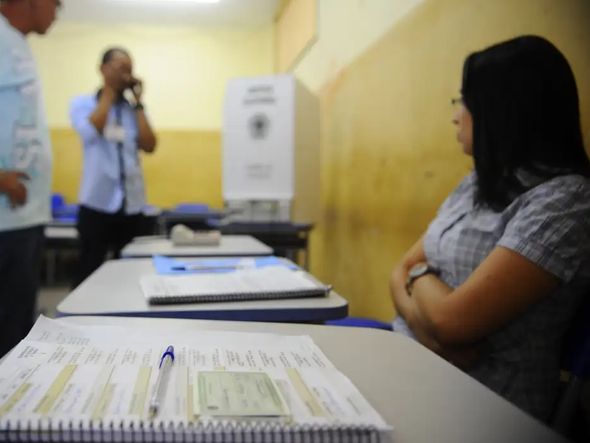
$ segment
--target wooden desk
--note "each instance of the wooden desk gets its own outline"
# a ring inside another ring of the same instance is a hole
[[[340,371],[350,378],[363,395],[382,416],[388,424],[393,425],[393,443],[497,443],[501,442],[538,443],[567,442],[564,438],[511,404],[416,342],[396,333],[370,329],[288,324],[176,320],[100,317],[69,317],[60,321],[85,325],[108,325],[149,327],[153,330],[168,331],[224,330],[303,335],[309,335]]]
[[[145,317],[187,318],[251,321],[301,322],[318,322],[346,317],[348,312],[348,304],[346,300],[332,291],[327,297],[316,297],[296,299],[270,300],[211,303],[197,303],[166,305],[149,305],[142,292],[139,283],[140,275],[156,273],[151,259],[124,259],[108,261],[83,282],[57,306],[57,316],[84,315],[99,315]]]
[[[150,257],[153,255],[162,255],[182,257],[191,257],[206,256],[210,257],[221,256],[264,256],[273,254],[273,249],[251,236],[245,235],[240,235],[226,236],[222,236],[220,244],[216,246],[174,246],[170,240],[165,238],[137,238],[123,248],[120,255],[124,258],[133,258]]]
[[[65,225],[61,226],[57,225],[49,225],[44,228],[44,234],[47,241],[62,240],[78,240],[78,234],[77,230],[75,226]]]

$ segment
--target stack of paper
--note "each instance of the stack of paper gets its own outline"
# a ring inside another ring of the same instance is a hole
[[[147,433],[182,434],[185,441],[208,441],[220,432],[232,436],[218,441],[241,441],[246,432],[255,438],[294,437],[305,431],[309,441],[321,441],[325,437],[346,441],[376,441],[390,429],[348,379],[336,369],[309,337],[230,332],[160,333],[155,331],[126,329],[115,327],[72,327],[42,317],[28,336],[0,364],[0,440],[45,436],[60,441],[134,440]],[[152,392],[162,351],[174,344],[175,357],[162,406],[155,418],[148,417],[148,399]]]

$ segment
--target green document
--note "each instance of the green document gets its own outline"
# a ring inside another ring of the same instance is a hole
[[[197,378],[199,411],[201,415],[222,417],[283,417],[289,415],[289,411],[278,389],[272,380],[267,374],[259,372],[242,372],[206,371],[199,372]]]

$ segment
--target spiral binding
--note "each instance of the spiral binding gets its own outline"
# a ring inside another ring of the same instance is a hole
[[[252,443],[256,442],[271,443],[294,443],[298,442],[311,443],[377,443],[381,441],[381,435],[378,429],[373,426],[361,426],[340,424],[334,425],[288,425],[272,422],[211,422],[192,424],[135,421],[130,423],[118,422],[82,422],[46,421],[34,423],[27,421],[8,421],[0,422],[0,441],[14,442],[135,442],[212,443]]]
[[[325,286],[325,287],[303,290],[263,292],[259,293],[251,292],[238,292],[229,294],[195,295],[188,294],[159,296],[149,296],[149,303],[153,305],[187,303],[197,303],[235,301],[260,300],[276,299],[299,298],[303,297],[324,296],[330,292],[332,286]]]

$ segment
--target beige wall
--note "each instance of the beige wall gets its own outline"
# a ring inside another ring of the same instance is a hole
[[[293,68],[296,75],[311,91],[318,91],[328,81],[338,75],[338,73],[373,45],[413,8],[420,4],[424,0],[318,0],[318,39]]]
[[[590,133],[590,3],[586,0],[494,0],[427,0],[398,12],[394,21],[376,20],[379,29],[363,32],[359,30],[365,25],[353,20],[338,25],[339,32],[325,38],[344,46],[353,39],[370,43],[374,35],[382,35],[361,53],[342,56],[338,45],[324,44],[325,33],[335,17],[358,17],[370,14],[375,2],[326,0],[321,2],[319,45],[328,51],[321,57],[312,54],[313,48],[295,71],[308,85],[315,84],[322,100],[322,191],[323,215],[313,236],[312,249],[312,271],[350,300],[351,314],[390,320],[394,312],[388,296],[388,274],[404,252],[424,231],[440,203],[470,168],[470,159],[461,154],[451,122],[450,98],[458,94],[463,59],[471,51],[520,34],[533,33],[546,36],[562,50],[570,61],[578,81],[585,135]],[[331,57],[335,60],[333,69],[328,69]]]
[[[318,6],[318,0],[293,0],[287,3],[284,9],[278,18],[277,23],[275,37],[276,42],[275,47],[275,67],[278,72],[286,72],[292,69],[300,58],[304,55],[306,50],[314,43],[317,36]]]

